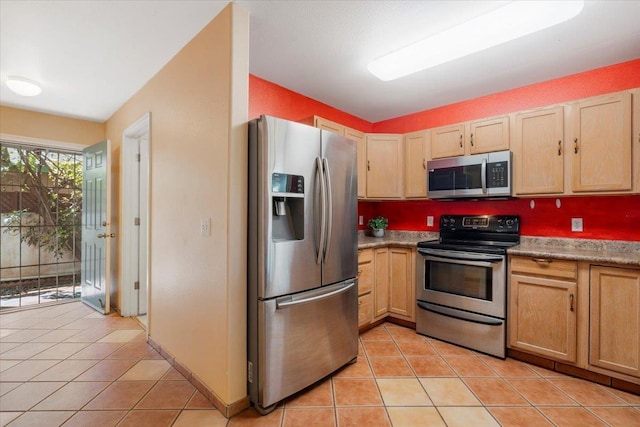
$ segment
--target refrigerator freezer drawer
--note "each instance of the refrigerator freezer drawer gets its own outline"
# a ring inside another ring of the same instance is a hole
[[[357,357],[358,348],[357,313],[357,285],[353,279],[339,284],[330,286],[291,296],[258,302],[258,314],[261,319],[258,337],[258,403],[263,407],[268,407],[316,382]]]

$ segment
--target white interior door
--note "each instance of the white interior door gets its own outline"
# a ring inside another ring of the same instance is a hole
[[[110,291],[109,287],[110,257],[110,245],[113,235],[109,228],[111,193],[110,186],[110,141],[106,140],[83,149],[83,192],[82,215],[81,298],[83,302],[100,312],[106,314],[110,312]]]

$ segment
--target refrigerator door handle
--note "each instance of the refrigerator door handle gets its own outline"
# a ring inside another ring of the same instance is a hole
[[[332,203],[331,180],[330,171],[328,161],[326,158],[323,158],[323,163],[327,189],[326,194],[327,220],[326,233],[326,240],[323,255],[323,262],[326,262],[326,256],[328,252],[329,252],[332,234],[332,222],[333,208]]]
[[[326,226],[326,185],[323,170],[322,160],[318,157],[316,157],[316,168],[319,176],[320,186],[320,208],[321,212],[320,225],[320,240],[318,246],[316,260],[316,264],[321,264],[323,260],[323,252],[325,244]]]
[[[352,282],[347,285],[345,285],[338,289],[325,293],[306,298],[297,299],[293,299],[293,297],[286,297],[286,300],[283,299],[282,301],[278,300],[276,302],[276,309],[283,309],[294,306],[308,303],[328,298],[346,292],[355,286],[356,286],[356,282]]]

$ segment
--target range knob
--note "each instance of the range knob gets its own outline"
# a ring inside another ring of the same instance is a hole
[[[514,220],[512,219],[508,219],[507,218],[506,223],[508,226],[512,226],[514,224]]]

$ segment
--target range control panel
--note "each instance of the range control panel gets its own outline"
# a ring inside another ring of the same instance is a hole
[[[514,215],[442,215],[440,219],[440,231],[447,231],[465,230],[470,231],[475,230],[491,232],[498,232],[519,233],[520,221],[519,217]]]

